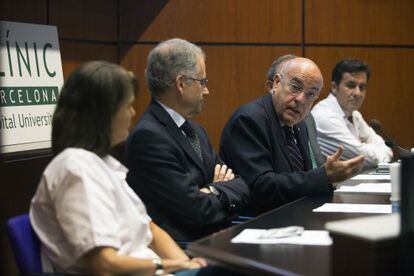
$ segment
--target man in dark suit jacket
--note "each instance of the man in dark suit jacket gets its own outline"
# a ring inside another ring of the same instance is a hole
[[[251,199],[250,206],[247,212],[251,214],[257,214],[286,203],[303,196],[312,195],[330,195],[335,182],[341,181],[356,173],[362,168],[363,162],[362,156],[346,161],[338,160],[344,148],[339,148],[335,154],[329,157],[323,167],[312,169],[308,143],[308,136],[305,124],[301,122],[308,113],[314,101],[319,95],[323,82],[320,70],[311,60],[299,57],[287,61],[279,73],[274,76],[272,92],[255,100],[250,103],[239,108],[228,121],[223,131],[221,139],[221,153],[223,160],[245,179],[251,190]]]
[[[129,169],[128,182],[144,202],[151,217],[176,240],[192,240],[227,226],[229,222],[241,208],[245,207],[248,201],[249,193],[248,187],[242,178],[234,175],[214,151],[204,129],[198,124],[188,119],[201,112],[204,95],[208,94],[205,64],[205,55],[199,47],[182,39],[173,39],[161,43],[150,52],[146,72],[146,79],[152,95],[152,101],[129,137],[126,148],[126,162]]]
[[[311,112],[310,111],[303,120],[307,128],[309,143],[311,159],[312,159],[313,168],[320,167],[325,163],[326,159],[322,154],[317,139],[317,135],[316,124]],[[287,54],[282,56],[281,56],[274,60],[268,70],[267,74],[267,78],[265,82],[265,86],[267,91],[272,92],[273,90],[273,81],[276,74],[280,72],[281,68],[290,60],[298,57],[292,54]]]

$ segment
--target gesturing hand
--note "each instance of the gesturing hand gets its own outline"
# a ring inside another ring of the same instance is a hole
[[[332,155],[327,157],[326,163],[324,164],[326,171],[326,173],[331,183],[343,181],[356,174],[362,169],[364,162],[364,156],[361,155],[351,159],[344,161],[338,160],[342,154],[344,149],[342,145],[340,145],[337,151]]]

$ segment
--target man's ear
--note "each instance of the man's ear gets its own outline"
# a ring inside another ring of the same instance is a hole
[[[331,91],[333,95],[337,95],[336,94],[338,87],[338,86],[335,81],[332,81],[331,84]]]
[[[279,73],[276,73],[273,79],[272,87],[273,88],[271,89],[276,88],[280,85],[281,77]]]
[[[180,92],[182,94],[184,93],[185,79],[186,78],[182,75],[178,75],[177,77],[176,75],[175,82],[175,86],[176,90]]]
[[[267,91],[269,91],[273,89],[273,81],[269,80],[266,80],[265,83],[265,87]]]

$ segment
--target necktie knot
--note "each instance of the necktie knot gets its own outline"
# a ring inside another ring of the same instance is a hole
[[[294,134],[293,127],[285,125],[284,127],[283,125],[284,132],[285,130],[286,137],[287,139],[294,138]]]
[[[203,160],[201,149],[201,147],[199,139],[194,129],[187,120],[186,120],[182,126],[180,128],[185,134],[191,146],[196,153],[200,160]]]
[[[180,128],[186,135],[188,138],[192,138],[196,136],[194,128],[190,125],[188,121],[186,120],[182,126]]]

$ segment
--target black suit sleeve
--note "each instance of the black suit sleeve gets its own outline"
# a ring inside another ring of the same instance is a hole
[[[246,180],[251,190],[251,197],[253,201],[262,206],[266,206],[265,209],[269,209],[306,195],[327,195],[331,194],[331,189],[324,168],[320,168],[303,172],[292,172],[289,164],[281,149],[278,140],[282,137],[275,137],[271,124],[263,117],[259,117],[259,120],[253,116],[245,115],[234,116],[226,126],[223,133],[221,144],[221,153],[224,161]]]
[[[180,224],[197,226],[218,224],[226,221],[235,210],[223,205],[219,198],[212,194],[207,194],[199,191],[200,187],[199,183],[203,182],[202,176],[195,166],[189,166],[189,161],[183,152],[179,150],[176,143],[172,137],[160,134],[150,129],[141,129],[135,132],[129,145],[127,160],[130,171],[128,180],[133,189],[143,198],[144,202],[154,206],[163,213],[168,214],[170,219]],[[248,187],[241,178],[226,182],[212,184],[228,197],[228,201],[242,208],[248,200]]]
[[[214,150],[208,138],[207,134],[203,128],[199,127],[198,129],[202,132],[200,137],[202,137],[201,142],[204,143],[204,148],[208,148],[207,154],[211,155],[212,158],[208,160],[215,160],[211,164],[207,164],[207,167],[211,169],[208,172],[209,179],[210,181],[209,186],[213,186],[220,191],[219,199],[222,203],[227,208],[232,212],[237,212],[244,208],[247,205],[250,192],[248,187],[243,178],[236,174],[234,180],[226,181],[212,182],[214,178],[214,169],[217,164],[226,165],[224,161],[220,157]],[[231,168],[230,166],[227,167]]]

